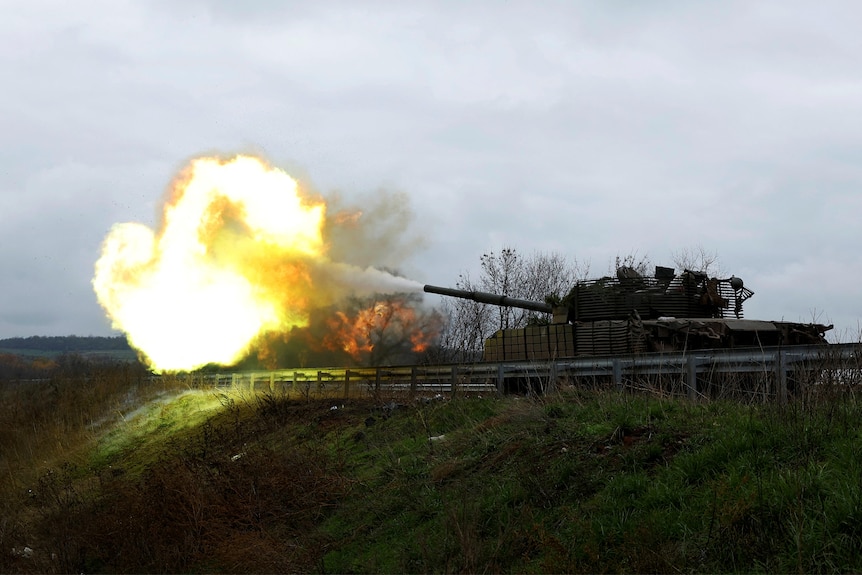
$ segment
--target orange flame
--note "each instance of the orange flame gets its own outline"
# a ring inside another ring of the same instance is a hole
[[[330,349],[339,349],[345,351],[355,359],[361,359],[363,354],[376,353],[375,363],[388,359],[398,353],[406,351],[401,344],[410,341],[409,352],[424,352],[439,330],[436,324],[436,315],[430,323],[419,316],[414,309],[401,300],[393,299],[385,302],[378,301],[368,308],[360,310],[352,317],[340,310],[328,323],[330,332],[324,339],[323,344]]]
[[[324,236],[327,205],[302,193],[292,177],[255,157],[238,156],[232,159],[202,158],[194,160],[174,182],[157,232],[139,223],[115,224],[103,243],[101,256],[96,263],[93,287],[114,328],[124,331],[131,343],[157,371],[189,370],[211,363],[230,365],[242,358],[256,341],[268,333],[285,333],[308,325],[310,310],[329,306],[347,296],[365,292],[391,293],[416,290],[418,284],[366,266],[330,261]],[[332,224],[356,224],[361,212],[335,217]]]

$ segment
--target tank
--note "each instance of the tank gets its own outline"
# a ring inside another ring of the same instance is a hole
[[[615,276],[577,282],[564,297],[543,302],[524,300],[496,294],[425,285],[424,292],[466,299],[491,305],[517,307],[548,315],[543,319],[523,328],[499,330],[485,341],[483,359],[489,361],[543,360],[588,355],[616,355],[651,352],[760,346],[799,345],[826,343],[825,333],[834,326],[829,325],[744,319],[743,303],[755,294],[736,276],[720,279],[701,272],[685,270],[678,276],[673,268],[657,266],[653,277],[645,277],[629,267],[620,267]]]

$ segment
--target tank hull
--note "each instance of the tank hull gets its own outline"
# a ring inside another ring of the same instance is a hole
[[[483,357],[484,361],[536,361],[580,356],[623,355],[651,352],[664,352],[689,350],[827,344],[824,334],[832,326],[773,321],[713,318],[665,318],[654,320],[603,320],[562,324],[533,325],[517,329],[500,330],[485,341]]]

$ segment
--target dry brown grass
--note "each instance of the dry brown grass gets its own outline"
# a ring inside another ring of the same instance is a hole
[[[0,381],[0,474],[15,486],[21,487],[22,470],[38,472],[52,466],[59,460],[73,460],[76,453],[104,426],[114,423],[132,408],[176,386],[174,382],[165,378],[151,379],[146,371],[137,364],[121,363],[95,363],[72,357],[59,363],[46,373],[46,378],[41,381]]]

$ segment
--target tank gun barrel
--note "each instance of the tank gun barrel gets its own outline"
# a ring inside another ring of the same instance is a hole
[[[546,303],[520,299],[502,295],[479,291],[469,291],[430,285],[424,285],[424,291],[428,293],[432,293],[440,295],[465,299],[487,304],[506,307],[514,307],[544,313],[553,313],[553,307]]]

